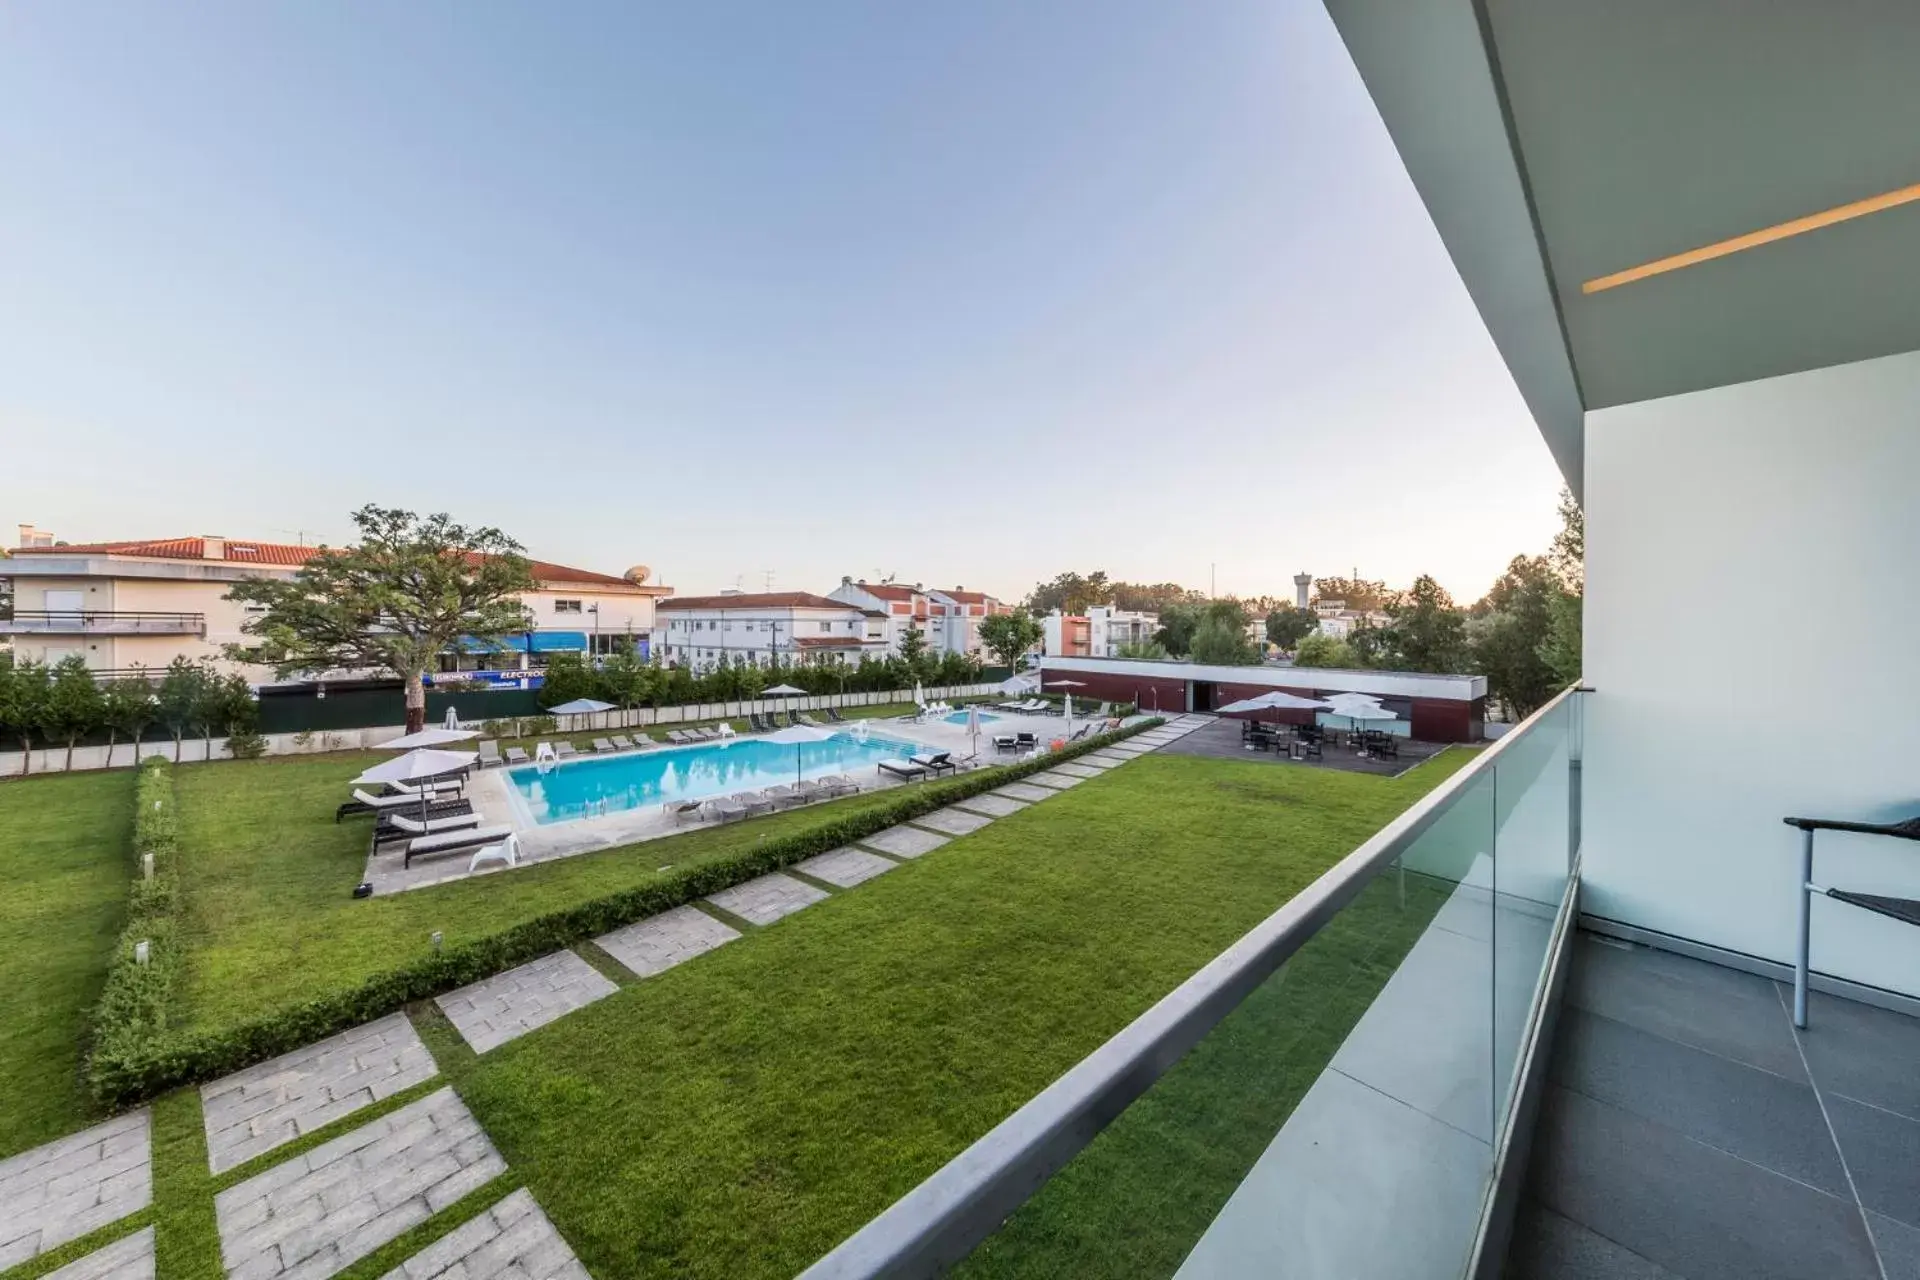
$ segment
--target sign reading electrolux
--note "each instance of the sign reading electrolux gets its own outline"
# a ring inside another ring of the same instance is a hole
[[[439,683],[484,684],[490,688],[503,690],[539,688],[543,682],[543,674],[537,669],[522,671],[474,671],[429,673],[422,678],[428,687]]]

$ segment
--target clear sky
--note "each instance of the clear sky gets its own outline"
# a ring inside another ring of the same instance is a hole
[[[34,0],[0,10],[0,529],[31,520],[72,541],[206,533],[289,541],[347,537],[347,511],[369,500],[503,526],[541,557],[615,572],[642,561],[683,592],[730,585],[825,590],[847,573],[982,588],[1013,597],[1065,568],[1133,579],[1282,593],[1298,569],[1406,581],[1423,570],[1472,599],[1514,554],[1546,546],[1559,478],[1317,0],[851,3],[134,3]]]

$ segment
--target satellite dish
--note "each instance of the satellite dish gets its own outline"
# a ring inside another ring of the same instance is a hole
[[[652,570],[647,565],[634,565],[625,571],[623,575],[624,579],[635,585],[644,585],[652,575]]]

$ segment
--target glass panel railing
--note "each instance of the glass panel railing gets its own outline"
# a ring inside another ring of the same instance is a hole
[[[1579,718],[1574,695],[1566,694],[1463,769],[1012,1116],[808,1271],[804,1280],[931,1274],[950,1262],[952,1274],[983,1280],[1019,1277],[1429,1277],[1454,1280],[1473,1257],[1502,1143],[1515,1070],[1541,994],[1575,850]]]

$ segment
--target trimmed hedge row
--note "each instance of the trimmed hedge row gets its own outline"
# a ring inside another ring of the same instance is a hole
[[[110,1063],[139,1057],[147,1046],[165,1037],[184,959],[177,918],[180,901],[178,855],[181,830],[174,790],[173,765],[162,756],[150,756],[140,764],[136,780],[133,843],[136,861],[148,854],[154,859],[154,876],[148,880],[137,871],[130,893],[126,923],[116,944],[101,997],[92,1016],[89,1063]],[[150,944],[147,964],[137,963],[135,946],[143,940]]]
[[[88,1067],[89,1084],[99,1101],[110,1106],[126,1106],[179,1086],[213,1079],[556,951],[779,869],[1065,761],[1163,723],[1158,717],[1013,765],[990,767],[947,780],[896,788],[884,803],[797,833],[680,870],[658,880],[539,917],[377,975],[351,989],[319,997],[229,1029],[190,1035],[168,1036],[164,1022],[127,1019],[123,1027],[99,1029]]]

